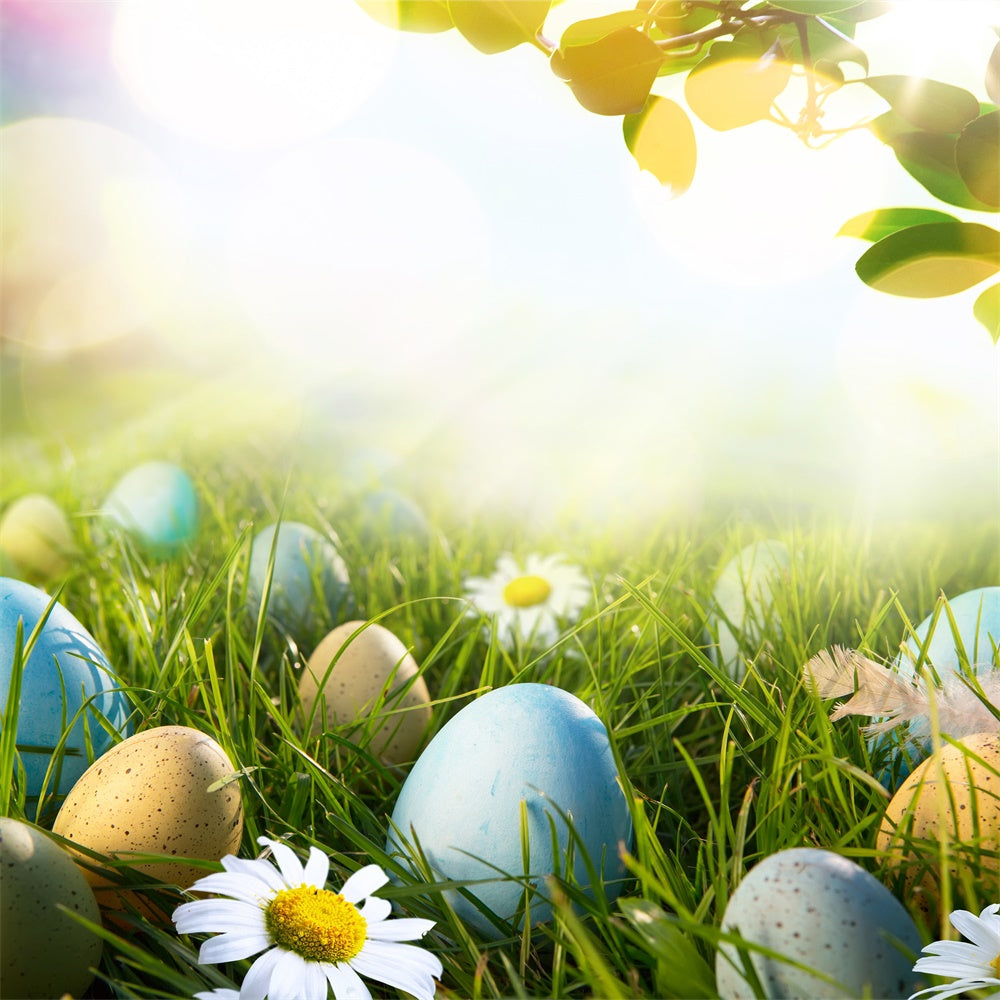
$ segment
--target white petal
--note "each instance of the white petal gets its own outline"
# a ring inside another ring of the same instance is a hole
[[[434,975],[429,969],[425,969],[394,954],[389,958],[373,955],[367,946],[350,963],[355,970],[366,977],[405,991],[422,1000],[432,1000],[435,992]],[[384,946],[388,948],[397,949],[411,947],[403,945]]]
[[[441,976],[442,964],[436,955],[424,948],[408,944],[367,940],[360,954],[368,960],[377,961],[386,965],[399,964],[431,976]]]
[[[349,877],[341,890],[341,894],[348,902],[357,903],[388,883],[389,877],[378,865],[370,864],[360,869]]]
[[[315,847],[311,847],[309,857],[304,869],[305,880],[307,884],[321,889],[325,887],[329,875],[330,859],[324,852]]]
[[[948,998],[955,997],[967,991],[983,988],[985,984],[980,980],[972,980],[966,979],[947,984],[927,988],[912,995],[908,1000],[917,1000],[917,998],[925,998],[925,1000],[948,1000]],[[990,995],[986,1000],[996,1000],[1000,997],[1000,993]]]
[[[318,966],[313,966],[319,977],[318,981],[321,992],[317,995],[315,991],[317,981],[310,973],[310,963],[301,956],[292,951],[280,949],[278,959],[272,972],[268,1000],[324,1000],[326,992],[326,981]]]
[[[227,988],[217,988],[210,991],[201,992],[194,994],[194,1000],[240,1000],[240,995],[239,991]]]
[[[261,884],[266,888],[275,891],[280,891],[288,887],[278,870],[271,864],[263,860],[250,860],[231,857],[226,867],[227,871],[252,879]]]
[[[173,918],[178,933],[184,934],[225,932],[237,928],[265,931],[263,911],[260,907],[254,904],[233,900],[214,899],[183,904],[174,911]]]
[[[522,572],[520,564],[508,553],[504,553],[497,559],[495,576],[499,578],[505,584],[518,577],[526,574]],[[530,555],[528,561],[529,566],[532,558]]]
[[[379,923],[370,924],[367,929],[367,937],[374,940],[387,941],[405,941],[418,939],[428,932],[434,926],[435,921],[417,918],[403,918],[401,919],[385,920]]]
[[[335,964],[323,964],[323,970],[334,993],[334,1000],[372,1000],[370,992],[359,976],[347,963],[342,962]]]
[[[990,954],[984,957],[990,963],[1000,952],[1000,936],[991,929],[988,924],[966,910],[957,910],[950,914],[950,920],[953,925],[964,937]]]
[[[194,884],[190,889],[205,892],[209,892],[251,902],[263,901],[272,897],[275,891],[259,878],[228,872],[220,872],[206,876]]]
[[[271,946],[272,942],[267,934],[259,933],[225,933],[204,941],[199,952],[199,964],[213,964],[237,960],[249,957]]]
[[[388,918],[392,911],[392,906],[390,902],[380,897],[373,896],[369,896],[359,910],[361,914],[369,925],[369,931],[372,924],[384,921]]]
[[[305,882],[305,876],[303,866],[293,850],[285,844],[265,837],[258,837],[258,843],[270,847],[276,862],[286,883],[290,887],[299,887]]]
[[[261,956],[252,964],[243,981],[240,993],[240,1000],[263,1000],[269,992],[272,972],[282,953],[282,949],[275,947]]]

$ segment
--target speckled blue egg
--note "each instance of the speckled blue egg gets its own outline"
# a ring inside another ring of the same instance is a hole
[[[116,687],[108,660],[88,631],[62,604],[55,603],[24,664],[19,703],[16,740],[27,777],[27,795],[34,800],[40,793],[44,776],[65,728],[69,729],[62,753],[56,760],[58,779],[52,778],[47,788],[58,795],[65,795],[94,759],[110,749],[113,739],[102,723],[102,718],[121,736],[131,735],[129,700]],[[22,622],[24,644],[44,615],[51,598],[42,591],[19,580],[0,577],[0,712],[6,709],[12,679],[18,621]],[[88,757],[87,733],[94,757]]]
[[[959,647],[963,650],[967,661],[977,674],[993,670],[993,649],[1000,644],[1000,586],[990,586],[969,591],[948,600],[948,608],[928,615],[903,644],[903,648],[893,667],[902,675],[911,679],[914,675],[916,663],[923,649],[926,662],[932,665],[939,678],[943,679],[960,672]],[[896,789],[913,769],[929,757],[932,750],[930,742],[901,741],[895,734],[887,734],[873,740],[871,746],[876,751],[887,746],[892,746],[888,767],[879,774],[879,779],[892,790]],[[948,615],[949,609],[954,621],[954,631]],[[933,622],[934,630],[928,642]]]
[[[906,998],[917,990],[919,977],[911,969],[921,947],[921,937],[912,917],[886,887],[856,863],[830,851],[813,848],[792,848],[770,855],[751,869],[730,897],[722,919],[722,930],[738,935],[743,941],[773,950],[791,961],[806,966],[811,972],[753,950],[747,954],[768,999],[779,1000],[859,997]],[[742,962],[737,945],[721,942],[716,955],[717,989],[723,1000],[751,1000],[756,994],[741,972]],[[839,985],[830,984],[813,973],[829,976]]]
[[[412,859],[416,842],[440,880],[488,880],[468,887],[470,892],[496,916],[508,922],[515,918],[524,896],[522,885],[497,873],[525,879],[547,896],[544,876],[565,871],[569,832],[564,816],[569,816],[583,847],[575,843],[574,874],[578,883],[593,893],[582,856],[583,848],[601,877],[607,898],[617,897],[627,874],[618,849],[632,845],[632,823],[606,730],[594,712],[573,694],[549,685],[524,683],[492,690],[462,709],[436,735],[417,760],[404,783],[392,815],[386,851]],[[449,890],[445,893],[461,918],[494,939],[505,932],[465,898]],[[551,918],[551,906],[533,894],[529,905],[532,924]],[[525,808],[530,849],[528,873],[522,860],[522,802]],[[558,855],[553,854],[553,824],[556,832]]]
[[[198,526],[198,504],[194,485],[185,470],[169,462],[154,461],[137,466],[127,473],[113,486],[102,506],[109,523],[130,534],[147,553],[161,557],[173,555],[194,539]]]
[[[319,624],[337,623],[352,605],[349,575],[344,561],[331,541],[305,523],[286,521],[264,527],[253,539],[248,570],[248,602],[252,613],[258,614],[268,579],[268,565],[273,547],[274,561],[267,606],[267,616],[288,633],[299,636]]]

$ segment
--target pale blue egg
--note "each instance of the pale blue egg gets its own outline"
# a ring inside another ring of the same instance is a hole
[[[333,544],[313,528],[300,522],[285,521],[264,527],[253,539],[248,570],[248,604],[253,614],[258,614],[268,580],[268,566],[273,548],[274,560],[268,596],[267,615],[283,629],[297,637],[317,624],[337,623],[351,606],[350,579],[345,563]]]
[[[17,722],[16,741],[27,778],[27,794],[32,800],[39,795],[45,775],[63,732],[69,730],[61,755],[57,756],[55,776],[46,787],[57,795],[65,795],[92,762],[110,748],[117,734],[126,738],[131,732],[129,699],[117,688],[108,660],[88,631],[61,603],[54,604],[23,668]],[[18,621],[22,623],[24,645],[43,616],[52,598],[42,591],[19,580],[0,577],[0,712],[5,711],[11,687]]]
[[[500,688],[485,694],[457,713],[430,742],[407,776],[393,811],[386,851],[412,859],[415,842],[440,880],[489,880],[468,888],[494,915],[511,922],[523,900],[524,890],[516,879],[525,877],[546,896],[545,875],[565,873],[570,835],[564,816],[570,816],[579,843],[573,843],[575,880],[592,892],[583,853],[601,877],[608,899],[618,896],[627,874],[619,852],[631,847],[632,823],[606,730],[597,715],[576,696],[550,685],[527,683]],[[459,893],[447,889],[446,896],[461,918],[492,938],[502,937],[504,932]],[[532,895],[530,912],[532,924],[551,918],[549,903]],[[522,802],[530,847],[528,872],[522,863]],[[557,855],[553,855],[553,836],[557,841]]]
[[[424,514],[414,501],[394,490],[388,489],[378,489],[365,494],[361,501],[363,516],[363,524],[366,537],[372,539],[389,539],[410,538],[416,540],[425,540],[429,534],[429,528]]]
[[[186,472],[170,462],[154,461],[137,466],[123,476],[113,487],[104,501],[103,510],[111,524],[130,534],[146,552],[155,556],[171,556],[194,539],[198,526],[198,504],[194,485]]]
[[[924,665],[931,665],[941,681],[961,672],[959,648],[964,652],[965,659],[976,674],[992,671],[995,662],[1000,666],[1000,659],[995,659],[994,651],[1000,644],[1000,585],[971,590],[949,600],[937,615],[929,614],[903,644],[903,649],[894,666],[901,676],[912,678],[922,649],[924,653]],[[878,751],[890,743],[894,746],[889,765],[878,777],[890,789],[895,790],[915,767],[929,756],[932,748],[929,740],[915,743],[911,741],[904,743],[897,737],[885,735],[871,742],[872,749]],[[954,622],[954,630],[949,617],[949,610]]]

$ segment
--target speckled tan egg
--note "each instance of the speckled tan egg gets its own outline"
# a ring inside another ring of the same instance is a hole
[[[362,724],[374,710],[380,723],[371,738],[370,749],[392,765],[413,760],[431,718],[430,695],[415,660],[399,638],[381,625],[349,620],[328,633],[313,652],[300,679],[299,691],[306,719],[313,718],[312,734],[342,726],[353,726],[350,738],[359,743],[367,727]],[[313,712],[318,697],[320,702]]]
[[[224,781],[234,775],[234,767],[220,745],[211,737],[191,727],[167,726],[142,731],[120,743],[95,762],[71,789],[57,815],[53,831],[95,852],[126,861],[131,852],[216,861],[239,850],[243,823],[241,796],[238,781]],[[184,888],[206,873],[204,869],[179,861],[138,862],[132,867],[162,882]],[[84,866],[85,875],[97,889],[101,905],[117,906],[113,896],[99,890],[109,882]]]
[[[958,875],[960,867],[976,869],[986,899],[995,899],[1000,883],[1000,734],[993,732],[963,737],[961,746],[947,744],[921,764],[906,778],[887,806],[877,840],[878,849],[887,853],[887,870],[893,878],[902,875],[904,895],[910,898],[931,926],[937,921],[939,900],[938,843],[947,842],[953,877]]]
[[[99,923],[100,917],[95,895],[68,853],[43,831],[14,819],[0,817],[0,998],[48,998],[69,994],[79,997],[94,979],[90,969],[99,962],[102,949],[101,938],[58,907],[62,906],[93,923]]]

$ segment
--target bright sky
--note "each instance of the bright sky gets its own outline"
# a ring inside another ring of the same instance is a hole
[[[210,371],[250,360],[303,402],[302,423],[336,418],[338,393],[392,400],[408,414],[397,434],[365,444],[445,455],[453,485],[476,501],[596,514],[695,506],[719,475],[741,479],[750,495],[782,481],[834,482],[848,504],[878,510],[941,487],[986,490],[999,502],[998,353],[970,311],[975,291],[937,301],[890,298],[865,288],[852,271],[864,244],[833,235],[850,216],[880,206],[935,203],[869,134],[857,134],[811,152],[767,123],[719,136],[696,122],[700,162],[692,189],[673,202],[635,166],[622,140],[620,120],[588,114],[529,46],[485,57],[456,34],[397,34],[347,4],[289,0],[279,7],[240,0],[123,0],[116,7],[112,55],[134,113],[129,134],[97,124],[28,121],[7,126],[4,147],[33,232],[7,269],[60,265],[65,276],[38,306],[32,337],[55,352],[73,338],[100,339],[142,321],[162,330]],[[858,39],[873,58],[871,72],[933,75],[985,96],[982,79],[1000,3],[906,0],[893,15],[860,26]],[[573,20],[621,7],[596,0],[566,0],[546,24],[550,38]],[[205,315],[240,316],[241,339],[205,335]],[[58,244],[69,217],[87,253]],[[843,98],[841,113],[882,110]]]

